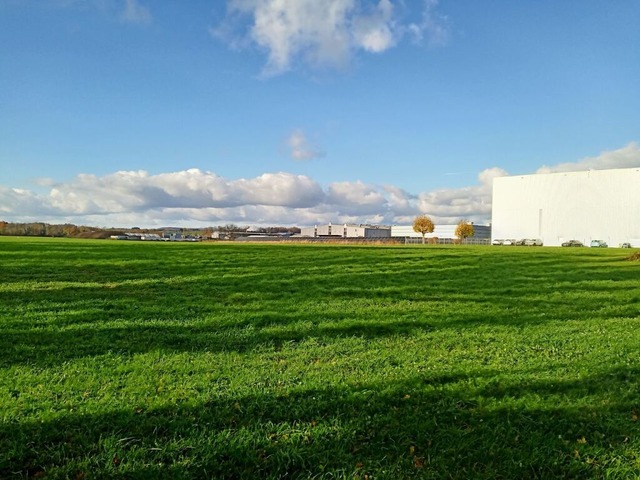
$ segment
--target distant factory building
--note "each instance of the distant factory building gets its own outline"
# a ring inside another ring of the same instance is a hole
[[[440,225],[436,224],[432,233],[425,234],[425,239],[429,239],[436,238],[440,240],[457,240],[455,233],[458,224],[448,224]],[[413,230],[413,225],[395,225],[391,227],[391,237],[410,238],[422,238],[422,234]],[[479,225],[473,224],[475,234],[472,238],[476,241],[483,240],[489,241],[491,237],[491,225]]]
[[[162,234],[162,238],[166,240],[181,240],[182,238],[182,234],[181,230],[177,229],[165,229]]]
[[[304,237],[341,238],[389,238],[391,235],[391,227],[387,226],[383,226],[362,224],[329,224],[325,225],[317,225],[310,227],[305,227],[301,228],[300,236]]]
[[[558,246],[573,239],[588,245],[598,240],[606,242],[610,246],[617,246],[627,243],[640,248],[640,168],[615,169],[527,175],[494,178],[493,185],[492,220],[494,239],[515,238],[540,238],[546,246]]]

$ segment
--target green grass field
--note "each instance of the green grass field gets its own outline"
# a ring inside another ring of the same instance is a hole
[[[407,479],[640,478],[640,262],[625,261],[630,250],[507,247],[357,246],[193,244],[0,238],[0,478],[316,478]]]

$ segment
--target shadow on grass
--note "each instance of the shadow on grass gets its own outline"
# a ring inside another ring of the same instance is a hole
[[[474,375],[418,376],[401,382],[294,391],[281,394],[270,392],[240,397],[218,397],[197,405],[182,404],[147,411],[139,405],[106,414],[68,415],[40,423],[0,423],[0,477],[48,475],[52,478],[274,478],[346,477],[397,478],[541,478],[630,478],[636,472],[640,429],[632,414],[638,406],[636,397],[627,393],[639,387],[637,370],[614,370],[578,380],[501,384],[491,381],[494,371]],[[576,408],[595,395],[603,402]]]
[[[474,257],[466,258],[462,265],[430,270],[427,276],[403,263],[389,263],[386,271],[370,272],[367,266],[345,262],[351,270],[310,275],[306,269],[284,277],[280,266],[247,271],[235,268],[223,268],[221,276],[197,275],[192,268],[171,270],[172,275],[156,279],[137,274],[137,282],[103,283],[77,282],[71,285],[54,283],[24,290],[0,291],[0,301],[6,313],[0,317],[0,365],[29,364],[52,366],[71,359],[108,353],[136,354],[155,350],[174,351],[228,351],[247,352],[261,346],[277,348],[285,342],[299,342],[311,337],[325,341],[348,336],[371,338],[483,326],[511,326],[519,328],[551,321],[636,317],[640,303],[640,288],[627,286],[637,280],[637,270],[627,268],[613,269],[595,265],[584,269],[562,265],[557,268],[529,268],[528,262],[549,261],[548,256],[541,255],[541,260],[527,257],[507,275],[500,275],[488,268],[473,267]],[[454,275],[460,269],[465,270],[462,279]]]
[[[36,330],[5,333],[0,342],[0,366],[21,365],[32,365],[40,367],[54,366],[73,359],[103,355],[109,353],[131,355],[158,350],[168,352],[187,351],[230,352],[247,353],[262,347],[276,350],[314,337],[325,343],[344,337],[376,338],[386,336],[402,336],[434,330],[431,325],[411,321],[379,322],[372,321],[364,322],[352,321],[341,324],[292,326],[288,328],[257,328],[250,321],[236,326],[225,326],[194,324],[183,326],[172,325],[142,324],[117,327],[86,328],[60,331]],[[325,321],[331,317],[325,314]]]
[[[24,254],[18,246],[13,262],[4,262],[0,299],[0,366],[35,365],[44,369],[76,358],[98,356],[111,352],[127,355],[152,351],[222,351],[247,352],[263,347],[275,348],[312,337],[328,342],[348,336],[371,338],[421,334],[449,328],[454,337],[464,329],[480,326],[528,326],[552,321],[638,317],[637,269],[604,256],[534,251],[530,254],[490,250],[321,247],[297,248],[267,246],[213,249],[142,245],[90,249],[70,246]],[[492,380],[492,374],[415,377],[403,382],[350,386],[265,392],[241,397],[212,397],[204,404],[183,403],[147,411],[142,404],[104,414],[70,414],[33,424],[7,420],[0,424],[0,478],[48,475],[52,478],[306,478],[314,474],[330,477],[429,478],[628,478],[637,473],[638,430],[637,413],[638,370],[616,370],[575,381],[542,381],[503,384]]]

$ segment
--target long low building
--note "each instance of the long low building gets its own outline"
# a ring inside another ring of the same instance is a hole
[[[425,234],[426,239],[436,238],[441,239],[450,239],[452,240],[457,238],[455,232],[458,224],[448,224],[440,225],[436,224],[432,233]],[[422,234],[413,230],[413,225],[395,225],[391,227],[391,237],[412,238],[422,238]],[[489,240],[491,237],[491,225],[474,225],[474,234],[473,238],[476,240]]]
[[[320,237],[359,238],[389,238],[391,235],[391,227],[387,226],[383,226],[360,224],[330,224],[324,225],[317,225],[310,227],[301,228],[300,236],[305,237]]]
[[[493,180],[492,219],[492,239],[502,239],[539,238],[548,246],[558,246],[570,240],[577,240],[587,245],[596,240],[602,240],[615,247],[627,242],[636,247],[640,247],[640,168],[629,168],[498,177]]]

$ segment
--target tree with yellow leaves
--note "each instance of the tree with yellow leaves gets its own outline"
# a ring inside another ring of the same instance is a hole
[[[432,220],[426,215],[419,215],[414,219],[413,226],[414,231],[422,234],[422,243],[425,244],[425,233],[433,233],[435,226]]]
[[[474,236],[475,232],[473,224],[466,220],[461,220],[458,224],[456,228],[455,233],[456,237],[458,237],[460,242],[461,242],[466,238]]]

